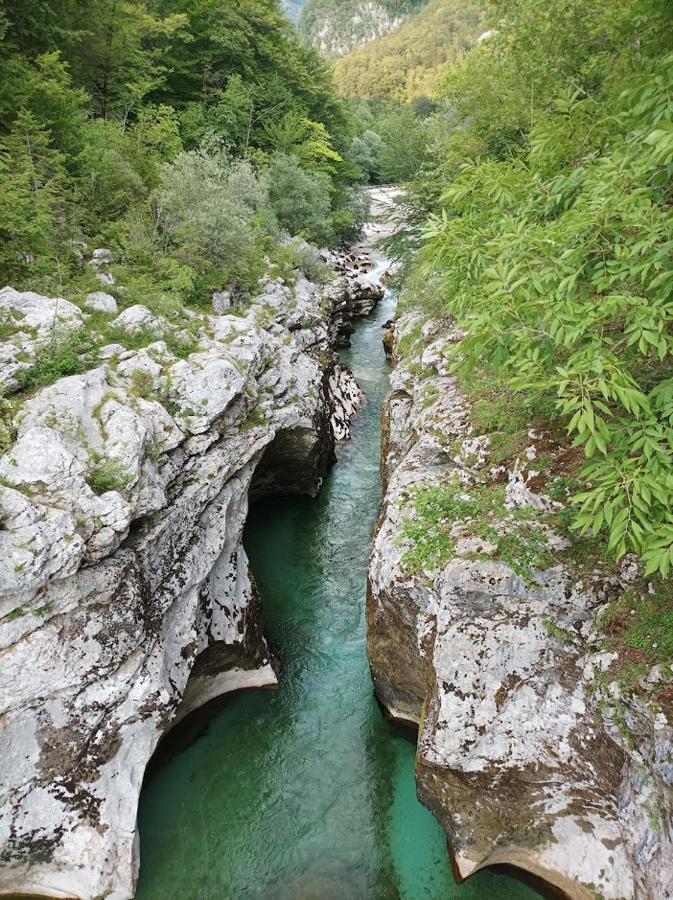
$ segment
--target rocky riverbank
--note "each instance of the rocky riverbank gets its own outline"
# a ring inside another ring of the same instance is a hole
[[[617,568],[592,550],[589,539],[572,538],[564,524],[572,456],[553,433],[538,431],[529,423],[516,432],[516,411],[506,397],[490,397],[482,384],[479,402],[466,398],[448,363],[460,347],[461,334],[447,321],[433,323],[407,314],[398,320],[388,342],[396,362],[383,419],[383,475],[387,489],[369,569],[368,648],[376,692],[392,717],[418,723],[417,787],[421,798],[443,825],[459,877],[465,878],[483,867],[506,864],[524,870],[570,898],[665,898],[673,895],[671,820],[673,809],[673,673],[661,665],[632,665],[635,650],[618,642],[624,616],[635,622],[646,604],[657,610],[651,588],[629,556]]]
[[[25,893],[48,897],[131,898],[137,874],[136,809],[146,766],[160,738],[173,723],[212,698],[243,687],[274,686],[276,677],[263,634],[260,606],[241,541],[250,496],[279,492],[316,493],[360,401],[360,390],[332,351],[346,338],[351,317],[368,313],[383,293],[380,283],[332,256],[328,260],[343,272],[321,287],[297,272],[292,284],[270,276],[260,295],[244,307],[231,307],[227,295],[213,298],[219,314],[194,316],[190,352],[179,352],[171,325],[140,305],[126,308],[112,324],[114,330],[153,337],[136,350],[115,342],[100,349],[97,366],[20,397],[13,442],[0,459],[0,595],[2,622],[2,684],[3,758],[0,894]],[[0,292],[0,306],[16,326],[13,338],[3,346],[2,373],[6,388],[18,387],[17,376],[60,330],[84,328],[100,297],[88,297],[88,307],[9,289]],[[91,261],[108,286],[115,281],[110,254],[98,253]]]

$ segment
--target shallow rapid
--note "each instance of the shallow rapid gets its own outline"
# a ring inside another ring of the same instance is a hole
[[[535,896],[527,888],[505,877],[483,872],[461,888],[454,884],[442,829],[416,799],[414,781],[414,735],[399,732],[386,721],[373,695],[365,651],[365,605],[367,561],[381,496],[379,474],[380,407],[388,386],[388,368],[382,346],[383,325],[393,314],[394,298],[390,292],[371,317],[358,325],[351,347],[343,356],[367,396],[350,442],[339,449],[339,459],[317,500],[294,498],[262,502],[251,510],[245,541],[262,598],[266,631],[272,648],[281,661],[280,690],[232,695],[180,730],[181,748],[164,753],[149,775],[140,802],[141,869],[137,900],[214,900],[218,898],[281,900],[449,900],[516,899]]]

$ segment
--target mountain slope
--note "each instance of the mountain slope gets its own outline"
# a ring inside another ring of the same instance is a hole
[[[291,20],[296,24],[298,24],[305,2],[305,0],[281,0],[281,7]]]
[[[325,56],[340,57],[357,47],[393,32],[422,7],[427,0],[307,0],[301,15],[300,28],[305,42]]]
[[[464,54],[474,44],[487,27],[479,0],[433,0],[394,32],[355,49],[336,62],[334,75],[337,91],[344,96],[386,100],[410,101],[417,97],[434,93],[442,67]]]

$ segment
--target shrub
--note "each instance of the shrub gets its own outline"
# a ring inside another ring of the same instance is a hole
[[[583,472],[588,488],[576,497],[579,508],[575,526],[583,532],[608,532],[610,549],[618,558],[633,550],[645,557],[648,572],[670,573],[673,558],[673,272],[670,263],[673,191],[669,178],[673,165],[673,58],[667,57],[642,76],[604,119],[598,118],[586,97],[571,91],[558,98],[553,109],[533,127],[524,159],[466,162],[443,196],[443,210],[427,227],[424,257],[429,269],[442,271],[446,310],[467,325],[469,333],[461,348],[463,372],[484,366],[505,376],[513,388],[532,394],[555,393],[559,413],[575,445],[583,447],[588,461]]]
[[[268,193],[265,179],[257,175],[247,161],[232,161],[226,153],[202,150],[181,153],[174,162],[164,168],[162,183],[156,194],[156,218],[168,246],[175,248],[180,258],[198,270],[214,265],[225,269],[236,275],[246,271],[253,265],[258,248],[258,219],[268,205]]]
[[[320,257],[320,251],[314,246],[300,239],[294,239],[290,241],[276,246],[271,253],[271,261],[277,268],[279,275],[289,282],[294,281],[297,271],[301,271],[310,280],[317,283],[324,283],[329,279],[330,270]]]
[[[134,369],[131,375],[131,383],[132,393],[136,396],[147,399],[152,393],[154,389],[154,379],[152,375],[149,371],[141,369]]]
[[[328,176],[321,174],[313,175],[303,171],[296,158],[282,153],[277,153],[272,156],[268,175],[270,203],[281,227],[291,235],[304,237],[309,241],[320,246],[330,245],[335,241],[335,235],[331,220],[330,182]]]
[[[95,362],[95,351],[98,345],[97,336],[82,329],[55,332],[49,343],[39,350],[31,367],[16,376],[25,391],[52,384],[61,378],[81,373],[92,367]]]
[[[13,422],[14,410],[14,406],[11,401],[4,397],[0,396],[0,454],[10,447],[14,439],[14,427]]]
[[[360,136],[354,137],[349,150],[348,157],[361,170],[364,181],[376,181],[380,175],[381,159],[384,147],[382,138],[375,131],[367,130]]]
[[[88,482],[93,491],[99,496],[111,491],[123,491],[128,485],[130,481],[130,475],[117,460],[108,460],[97,465],[93,472],[89,475]]]

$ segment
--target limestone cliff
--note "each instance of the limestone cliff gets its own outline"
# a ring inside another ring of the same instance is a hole
[[[300,29],[305,41],[325,57],[340,57],[354,49],[394,31],[402,25],[408,13],[422,4],[423,0],[408,2],[399,0],[308,0],[301,13]]]
[[[447,322],[428,322],[406,315],[397,322],[392,340],[396,365],[384,414],[383,472],[387,490],[369,570],[368,649],[377,695],[392,716],[420,724],[416,771],[419,796],[444,826],[458,873],[464,878],[483,867],[504,863],[527,871],[572,898],[665,898],[673,895],[671,820],[673,809],[673,711],[670,667],[655,666],[627,688],[619,677],[620,653],[605,637],[611,608],[647,602],[649,587],[630,558],[611,571],[606,559],[580,556],[581,543],[571,546],[563,526],[564,497],[553,490],[567,452],[552,435],[529,428],[519,444],[475,425],[477,414],[450,373],[449,361],[460,349],[461,335]]]
[[[301,13],[305,0],[282,0],[281,7],[292,21],[296,24],[298,23],[301,15]]]
[[[196,350],[186,355],[172,352],[171,324],[138,305],[122,311],[114,327],[131,331],[151,327],[157,339],[137,351],[115,344],[102,348],[97,367],[42,388],[21,403],[14,442],[0,459],[0,554],[1,676],[3,769],[0,820],[0,894],[25,893],[51,897],[130,899],[137,874],[136,810],[145,769],[159,739],[176,720],[217,695],[244,687],[275,685],[276,677],[263,635],[259,604],[241,540],[251,488],[259,494],[275,491],[316,492],[333,458],[335,442],[345,438],[361,395],[351,376],[338,363],[333,350],[354,310],[368,311],[383,291],[360,274],[349,273],[320,288],[299,274],[294,287],[270,278],[250,307],[195,318]],[[46,328],[86,327],[87,312],[69,303],[6,289],[0,295],[2,307],[25,332],[22,356],[5,347],[3,377],[8,388],[42,342]],[[214,305],[226,311],[231,299],[219,294]],[[114,280],[108,256],[100,274]]]

